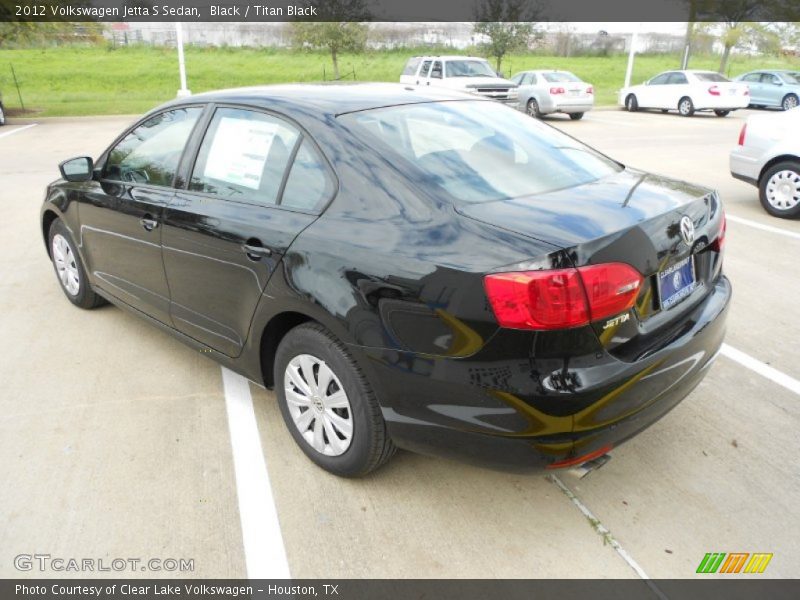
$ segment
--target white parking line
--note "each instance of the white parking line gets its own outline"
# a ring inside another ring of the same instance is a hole
[[[727,220],[730,221],[773,233],[775,233],[796,239],[800,239],[800,233],[791,231],[781,228],[763,224],[758,222],[727,214],[726,215]]]
[[[727,344],[723,344],[719,353],[723,355],[781,386],[799,395],[800,395],[800,381],[770,366]]]
[[[241,376],[223,367],[222,376],[233,456],[245,557],[248,577],[252,579],[290,579],[290,571],[257,425],[248,380]]]
[[[23,126],[0,134],[0,138],[8,137],[9,136],[31,128],[36,126],[39,123],[34,123],[29,125]]]
[[[661,600],[667,600],[667,598],[655,584],[643,569],[623,547],[619,543],[602,523],[578,497],[555,475],[550,475],[549,478],[572,502],[581,512],[591,524],[595,530],[623,559]]]

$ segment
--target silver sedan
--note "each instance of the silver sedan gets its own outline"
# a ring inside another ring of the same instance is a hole
[[[572,120],[582,119],[584,113],[594,108],[594,89],[592,85],[583,81],[571,72],[551,70],[532,70],[518,73],[510,79],[519,85],[518,108],[536,118],[553,113],[567,113]]]

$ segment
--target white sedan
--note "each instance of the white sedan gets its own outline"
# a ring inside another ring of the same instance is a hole
[[[660,109],[664,112],[676,109],[682,116],[691,116],[697,111],[713,110],[717,116],[724,117],[733,110],[747,107],[750,100],[749,89],[746,84],[731,81],[716,72],[692,70],[678,70],[661,73],[643,84],[624,88],[619,92],[619,104],[631,112],[641,109]]]
[[[768,213],[774,216],[785,218],[800,218],[800,108],[795,108],[784,113],[755,115],[748,118],[740,133],[738,144],[730,154],[730,169],[732,176],[758,187],[761,204]]]

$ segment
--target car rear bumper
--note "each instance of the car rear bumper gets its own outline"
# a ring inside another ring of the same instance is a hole
[[[472,357],[457,359],[426,356],[388,349],[356,347],[352,348],[376,389],[390,434],[398,446],[421,453],[456,458],[484,466],[517,470],[539,469],[618,445],[657,421],[686,397],[703,378],[722,344],[731,289],[728,279],[721,275],[703,300],[686,315],[681,335],[654,353],[631,364],[602,352],[583,356],[536,359],[530,349],[515,359],[501,357],[526,334],[505,330],[485,343],[484,349]],[[542,382],[553,375],[553,364],[563,364],[564,375],[577,384],[569,391],[554,391]]]
[[[738,146],[730,153],[729,160],[729,165],[732,176],[736,178],[757,186],[762,165],[758,157],[751,156],[748,152],[746,147]]]

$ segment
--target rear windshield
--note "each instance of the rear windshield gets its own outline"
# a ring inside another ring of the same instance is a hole
[[[589,183],[621,171],[622,166],[557,130],[506,106],[487,101],[449,101],[398,106],[342,115],[338,118],[358,137],[406,173],[410,171],[405,165],[414,166],[422,176],[421,184],[438,187],[455,200],[469,203],[506,199],[542,193]]]
[[[695,77],[700,81],[707,82],[729,82],[730,80],[718,73],[710,72],[703,72],[701,73],[695,73]]]
[[[786,83],[795,84],[800,84],[800,72],[785,72],[781,74]]]
[[[455,60],[445,62],[445,73],[446,77],[496,77],[489,64],[483,61],[475,60]]]
[[[550,73],[543,73],[542,75],[546,81],[551,83],[566,82],[581,82],[580,78],[569,72],[552,72]]]

